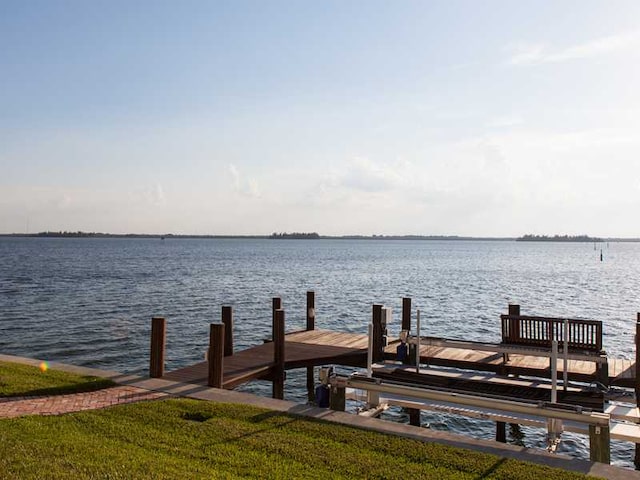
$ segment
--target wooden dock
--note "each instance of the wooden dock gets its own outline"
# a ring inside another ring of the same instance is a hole
[[[445,367],[486,372],[505,376],[551,377],[550,355],[552,341],[565,340],[569,346],[567,356],[568,380],[589,383],[596,381],[606,385],[630,388],[636,388],[635,362],[627,359],[609,358],[602,349],[602,322],[586,320],[570,320],[539,317],[522,316],[518,305],[509,305],[509,314],[501,316],[503,340],[500,344],[428,337],[420,338],[420,363],[426,366]],[[223,307],[223,324],[212,324],[209,354],[209,360],[164,373],[164,323],[152,328],[151,368],[152,376],[188,383],[207,385],[216,384],[223,388],[232,389],[251,380],[264,379],[284,383],[284,370],[307,368],[308,374],[307,388],[311,399],[315,382],[313,367],[327,365],[367,367],[368,335],[315,329],[315,296],[313,292],[307,292],[307,330],[284,333],[284,312],[280,298],[273,298],[273,340],[238,352],[233,352],[233,316],[231,307]],[[373,332],[373,361],[379,363],[386,360],[395,360],[399,339],[386,339],[386,313],[381,305],[374,305],[372,318]],[[403,299],[402,330],[410,331],[411,327],[410,299]],[[557,364],[558,378],[563,379],[563,352],[559,353]]]
[[[272,337],[260,344],[235,353],[233,345],[233,309],[227,305],[222,308],[222,322],[210,324],[209,347],[205,361],[165,373],[164,366],[166,335],[165,318],[152,319],[150,367],[150,376],[185,383],[230,389],[252,380],[260,379],[272,381],[274,398],[283,399],[286,370],[306,368],[308,399],[313,401],[317,392],[317,405],[338,410],[345,410],[345,387],[327,370],[321,372],[321,385],[316,385],[315,366],[332,366],[366,367],[373,374],[366,377],[373,392],[366,401],[376,413],[383,407],[375,400],[380,382],[387,382],[386,390],[410,389],[413,396],[437,395],[448,400],[470,396],[470,404],[504,401],[531,404],[525,408],[537,408],[542,404],[551,404],[553,408],[586,409],[597,417],[589,427],[592,461],[609,462],[609,434],[635,443],[640,437],[640,429],[626,425],[611,427],[608,400],[613,396],[604,393],[610,385],[634,389],[636,400],[640,399],[640,380],[636,375],[636,364],[640,364],[640,313],[636,325],[636,360],[609,358],[602,345],[602,321],[528,316],[521,315],[519,305],[509,305],[508,314],[501,316],[502,342],[492,343],[421,336],[418,314],[414,334],[411,323],[411,299],[403,298],[401,333],[398,339],[387,338],[387,326],[392,320],[391,310],[374,303],[368,334],[315,329],[315,293],[307,292],[306,330],[285,333],[285,312],[280,298],[274,298],[272,305]],[[496,415],[496,441],[506,442],[506,422],[517,417]],[[420,405],[405,403],[412,425],[420,425]],[[556,380],[565,380],[564,363],[568,379],[582,384],[565,382],[558,389]],[[636,448],[636,463],[640,468],[640,448]],[[622,399],[626,394],[619,390],[613,393]],[[554,436],[558,433],[552,424],[549,431]],[[622,435],[616,428],[630,430]],[[637,422],[626,415],[624,421]]]
[[[296,332],[285,335],[285,355],[284,366],[286,370],[332,364],[361,367],[366,366],[367,335],[332,331],[328,330],[310,330]],[[273,372],[274,342],[268,342],[236,353],[223,359],[223,388],[231,389],[250,380],[259,379],[270,379]],[[208,381],[208,362],[205,361],[170,372],[162,377],[168,380],[206,385]]]
[[[290,333],[285,336],[285,370],[333,364],[358,367],[366,367],[367,335],[326,330],[313,330]],[[420,362],[425,365],[465,369],[490,372],[506,375],[519,375],[550,378],[551,374],[548,357],[516,354],[511,354],[507,363],[501,353],[460,347],[429,346],[422,344],[420,351]],[[238,352],[223,359],[223,388],[232,389],[251,380],[260,379],[270,379],[273,365],[274,342],[267,342]],[[609,385],[633,388],[635,380],[635,364],[632,360],[608,358]],[[208,381],[208,362],[204,361],[166,373],[163,378],[180,382],[206,385]],[[574,381],[589,382],[596,380],[596,363],[582,360],[568,360],[568,378]],[[396,360],[396,350],[399,340],[393,340],[385,349],[385,359]],[[558,373],[562,379],[563,363],[558,361]],[[500,348],[500,344],[493,344],[496,350]]]

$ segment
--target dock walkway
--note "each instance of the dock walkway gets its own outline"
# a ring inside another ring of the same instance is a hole
[[[367,335],[316,329],[285,334],[285,370],[333,364],[366,367]],[[550,377],[549,360],[546,356],[514,354],[509,354],[509,360],[505,362],[503,354],[496,352],[501,349],[501,344],[484,344],[494,348],[486,351],[458,346],[446,346],[439,338],[438,345],[422,345],[420,349],[421,363],[426,365],[459,368],[497,373]],[[274,343],[268,342],[238,352],[223,358],[223,388],[232,389],[241,384],[254,379],[270,379],[274,363]],[[608,373],[610,385],[633,388],[635,380],[635,364],[632,360],[608,358]],[[208,362],[204,361],[166,373],[162,378],[169,380],[202,385],[208,385]],[[568,360],[568,375],[570,380],[589,382],[597,379],[596,363],[583,360]],[[395,360],[397,340],[393,340],[385,349],[385,359]],[[558,361],[559,375],[563,370],[563,361]]]
[[[285,335],[285,370],[331,364],[337,364],[351,366],[366,366],[367,335],[317,329],[313,330],[295,332]],[[233,354],[224,358],[223,365],[223,388],[231,389],[243,383],[253,379],[268,379],[272,373],[274,354],[274,342],[268,342]],[[208,362],[205,361],[167,373],[162,378],[169,380],[195,384],[207,385],[208,377]]]

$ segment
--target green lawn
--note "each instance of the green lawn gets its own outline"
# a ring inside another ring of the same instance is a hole
[[[297,417],[253,407],[188,400],[167,400],[126,405],[56,417],[26,417],[0,420],[0,477],[25,479],[48,478],[280,478],[328,479],[387,478],[477,479],[482,478],[539,480],[544,478],[565,479],[587,478],[582,475],[435,444],[420,442]]]
[[[350,479],[354,478],[421,479],[584,479],[583,475],[436,444],[416,441],[303,418],[249,406],[181,399],[138,403],[59,416],[31,416],[0,420],[0,479],[43,479],[206,478]],[[53,371],[42,373],[33,367],[0,363],[0,396],[19,395],[48,392],[66,392],[97,388],[104,383],[93,378],[76,376]]]
[[[95,377],[82,376],[53,370],[40,371],[37,367],[10,363],[0,362],[0,397],[50,395],[92,391],[115,385],[112,381]]]

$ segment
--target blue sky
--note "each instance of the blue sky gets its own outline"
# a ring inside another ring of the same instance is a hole
[[[606,1],[276,2],[155,2],[0,1],[0,232],[56,230],[214,234],[266,234],[276,231],[317,231],[323,234],[442,234],[508,236],[529,233],[640,236],[640,228],[635,221],[640,203],[640,2]]]

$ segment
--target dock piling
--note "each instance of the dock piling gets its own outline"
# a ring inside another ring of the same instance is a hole
[[[284,308],[282,306],[282,299],[279,297],[273,297],[272,300],[272,334],[275,330],[275,328],[276,310]],[[272,340],[273,341],[275,341],[273,337],[272,335]]]
[[[166,322],[165,318],[159,317],[152,318],[150,354],[150,378],[161,378],[164,374],[165,353],[166,339]]]
[[[637,315],[635,341],[636,356],[635,357],[635,386],[636,406],[640,408],[640,375],[638,374],[640,369],[640,311]],[[636,469],[640,471],[640,444],[635,444],[635,453],[634,464]]]
[[[307,298],[306,321],[306,331],[315,330],[315,291],[307,291]]]
[[[216,388],[222,388],[223,382],[223,362],[224,354],[225,332],[225,324],[210,324],[209,354],[208,355],[208,386]]]
[[[421,413],[420,409],[410,408],[408,408],[409,421],[409,425],[421,427]]]
[[[272,396],[277,399],[284,399],[284,389],[285,371],[284,367],[285,363],[285,311],[281,308],[274,311],[274,329],[272,334],[274,349],[274,370]]]
[[[402,300],[402,324],[401,329],[409,332],[411,329],[411,297],[404,297]]]
[[[374,303],[372,311],[373,337],[373,346],[372,359],[374,363],[384,361],[384,343],[383,338],[384,334],[383,319],[383,305]]]
[[[516,319],[512,319],[510,322],[510,329],[509,334],[511,338],[520,339],[520,322]],[[513,316],[521,316],[520,309],[520,304],[508,304],[508,315]]]
[[[306,325],[306,330],[310,331],[315,329],[315,291],[307,291]],[[306,384],[309,402],[315,402],[315,374],[314,367],[311,366],[307,368]]]
[[[225,326],[224,333],[225,331],[224,344],[224,356],[233,356],[233,310],[231,306],[222,306],[222,322]]]
[[[506,438],[506,422],[498,421],[496,423],[496,442],[505,443],[506,443],[507,439]]]
[[[344,386],[331,386],[330,395],[330,409],[337,411],[345,411],[346,405],[346,390]]]
[[[608,464],[610,463],[610,426],[589,425],[590,460],[596,462]]]

